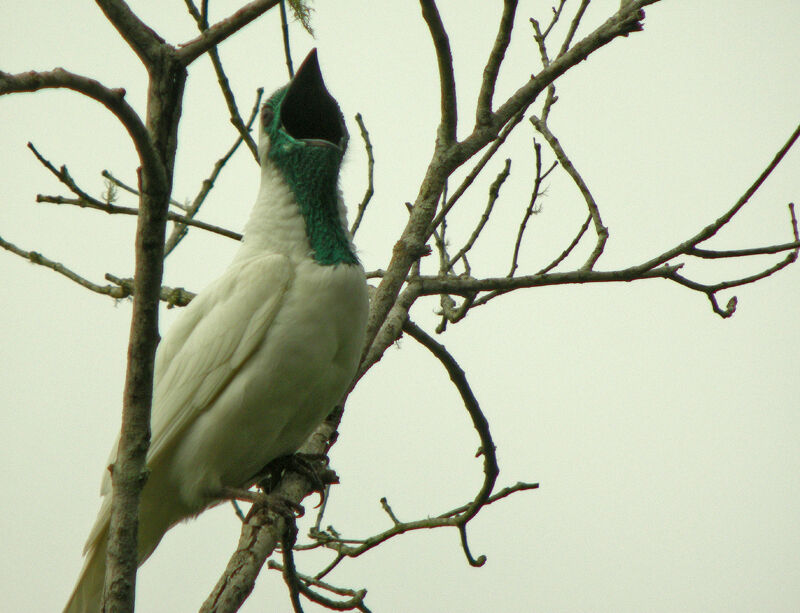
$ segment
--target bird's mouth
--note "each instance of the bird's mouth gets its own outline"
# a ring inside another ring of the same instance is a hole
[[[347,133],[342,115],[338,105],[325,86],[318,61],[315,48],[308,55],[291,80],[281,105],[280,113],[281,121],[284,131],[293,138],[310,144],[328,146],[344,149],[347,138]]]

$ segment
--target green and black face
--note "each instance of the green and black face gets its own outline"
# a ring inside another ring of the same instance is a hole
[[[264,104],[261,111],[260,157],[262,165],[270,164],[278,170],[294,194],[306,224],[307,233],[316,261],[324,265],[357,262],[348,238],[339,206],[338,177],[348,138],[348,133],[338,104],[325,87],[317,58],[316,50],[312,50],[288,85],[276,91]]]
[[[295,150],[304,150],[310,148],[328,149],[331,157],[342,157],[347,145],[348,135],[343,116],[338,104],[328,91],[323,80],[315,48],[308,55],[289,84],[273,93],[261,108],[261,127],[264,136],[268,137],[268,155],[273,162]]]

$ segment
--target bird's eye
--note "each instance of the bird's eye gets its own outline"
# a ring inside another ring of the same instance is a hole
[[[272,107],[267,104],[263,104],[261,116],[262,126],[266,128],[270,126],[273,120],[274,116],[274,111]]]

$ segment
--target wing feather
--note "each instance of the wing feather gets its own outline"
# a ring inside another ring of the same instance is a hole
[[[287,257],[271,254],[247,260],[228,272],[213,286],[203,293],[202,316],[196,320],[177,351],[168,346],[171,359],[155,377],[151,445],[147,456],[149,462],[157,458],[183,429],[208,407],[263,340],[281,304],[291,278],[291,267]]]
[[[153,462],[170,447],[183,430],[205,411],[263,340],[281,304],[292,277],[292,269],[288,258],[275,254],[268,254],[237,263],[196,297],[168,330],[158,348],[155,363],[153,406],[151,418],[151,443],[148,453],[148,465]],[[104,495],[110,491],[110,477],[106,470],[101,490]],[[116,443],[112,451],[111,462],[116,454]]]

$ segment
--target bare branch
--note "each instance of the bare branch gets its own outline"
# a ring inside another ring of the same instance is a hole
[[[101,173],[102,176],[114,185],[133,195],[139,196],[140,194],[139,190],[132,187],[115,176],[108,170],[104,169]],[[188,207],[173,198],[170,198],[169,204],[181,210],[186,211]]]
[[[364,141],[367,158],[367,185],[365,193],[357,209],[357,215],[350,229],[351,236],[354,236],[360,225],[367,207],[374,194],[374,164],[373,147],[370,140],[369,134],[363,121],[362,115],[358,112],[355,117],[360,129],[361,136]]]
[[[339,611],[343,611],[356,609],[360,611],[369,612],[363,602],[367,592],[365,589],[355,590],[337,587],[313,577],[299,573],[295,574],[301,581],[298,587],[302,593],[312,601],[329,609]],[[311,584],[339,595],[352,597],[346,601],[337,601],[324,597],[308,588]],[[278,570],[284,572],[284,567],[271,559],[268,563],[268,568]]]
[[[95,0],[97,4],[111,23],[140,59],[144,65],[148,67],[158,62],[158,56],[162,49],[169,47],[161,37],[138,17],[123,0]]]
[[[240,114],[228,79],[223,68],[217,47],[213,46],[208,51],[210,59],[214,68],[220,88],[229,111],[230,121],[248,147],[255,161],[259,163],[256,143],[250,134],[250,127],[252,123],[252,119],[245,124]],[[202,12],[198,11],[192,0],[185,0],[188,10],[195,20],[201,32],[205,32],[209,26],[207,19],[207,1],[203,5]],[[259,88],[258,99],[262,95],[263,89]]]
[[[520,88],[494,113],[491,125],[477,128],[463,141],[455,143],[455,115],[447,112],[455,102],[455,91],[449,45],[432,1],[422,0],[423,14],[432,32],[437,50],[442,88],[443,114],[438,143],[421,185],[409,220],[393,250],[392,258],[372,300],[366,335],[366,346],[360,371],[377,361],[385,350],[397,338],[391,334],[398,332],[395,304],[413,264],[424,254],[427,241],[437,224],[432,224],[441,193],[450,174],[498,136],[499,132],[519,113],[523,112],[547,86],[573,66],[587,58],[593,52],[616,38],[641,29],[642,7],[657,0],[634,0],[625,4],[618,12],[592,33],[574,46],[563,56],[552,62],[538,75]]]
[[[197,213],[207,197],[224,167],[243,141],[242,134],[246,134],[252,140],[249,136],[249,130],[258,114],[261,98],[263,94],[263,88],[258,88],[256,99],[245,127],[228,151],[216,162],[209,177],[203,181],[201,189],[195,197],[186,214],[187,218],[193,218]],[[165,258],[169,255],[177,246],[187,233],[187,225],[196,225],[190,223],[186,224],[178,223],[173,230],[165,244]],[[238,241],[242,236],[237,233],[231,233],[236,235]]]
[[[456,87],[453,69],[452,56],[448,37],[434,0],[420,0],[423,17],[429,28],[436,52],[440,80],[441,98],[441,120],[439,125],[437,142],[439,147],[447,146],[455,141],[457,125],[457,108]]]
[[[565,260],[572,251],[577,245],[587,230],[592,220],[593,219],[590,213],[575,237],[570,244],[558,257],[545,267],[538,271],[536,274],[541,275],[550,271],[557,267],[561,262]]]
[[[539,22],[533,18],[530,19],[535,31],[541,39],[544,42],[561,16],[562,10],[567,0],[560,0],[559,7],[552,7],[552,11],[553,15],[549,24],[545,30],[541,31]]]
[[[532,215],[538,212],[536,205],[538,198],[541,193],[541,182],[557,167],[557,162],[553,162],[548,170],[542,173],[541,154],[541,145],[534,140],[535,162],[535,168],[536,172],[532,191],[531,198],[519,226],[512,257],[512,261],[508,276],[513,276],[518,266],[518,259],[523,237],[529,220]]]
[[[511,158],[505,160],[504,167],[490,187],[487,204],[481,217],[473,232],[465,244],[448,263],[447,269],[450,271],[457,261],[463,258],[471,250],[489,219],[495,203],[498,199],[501,187],[510,174]]]
[[[289,78],[292,79],[294,76],[294,72],[291,55],[288,22],[285,4],[285,0],[280,0],[280,9],[281,25],[284,48],[284,51]]]
[[[76,283],[96,293],[109,296],[115,299],[121,299],[126,297],[125,292],[117,287],[109,285],[102,286],[92,282],[71,270],[59,262],[50,259],[35,251],[27,251],[7,241],[0,237],[0,247],[30,261],[30,262],[50,269],[66,277]]]
[[[641,8],[659,0],[633,0],[620,7],[619,11],[591,33],[543,68],[541,72],[516,91],[494,114],[494,130],[506,124],[517,113],[528,108],[541,91],[572,67],[584,60],[595,51],[617,38],[642,29],[641,20],[645,17]],[[477,130],[463,141],[463,154],[470,154],[483,146],[487,135],[481,130]]]
[[[786,142],[776,154],[764,170],[737,201],[719,218],[686,241],[643,264],[640,268],[650,268],[658,266],[681,254],[686,254],[688,250],[711,238],[733,218],[757,191],[775,169],[800,136],[800,123]]]
[[[69,173],[67,167],[63,164],[59,170],[37,150],[33,144],[29,142],[28,146],[40,162],[79,198],[73,199],[56,196],[37,195],[36,201],[58,204],[68,204],[102,211],[111,214],[120,214],[138,216],[141,211],[137,208],[124,207],[101,201],[91,196],[79,187]],[[166,212],[167,219],[177,223],[193,226],[240,241],[243,235],[232,231],[171,212]],[[124,185],[115,180],[117,184],[123,185],[125,189],[141,196],[139,191]],[[103,176],[112,176],[104,171]]]
[[[173,288],[166,286],[161,286],[159,293],[159,301],[167,303],[167,308],[187,306],[196,295],[196,294],[183,288]],[[119,278],[107,272],[104,277],[116,285],[121,293],[121,298],[132,297],[135,293],[133,278]]]
[[[126,207],[104,203],[92,198],[87,199],[81,198],[74,199],[57,196],[51,196],[38,194],[35,201],[41,203],[65,204],[102,211],[111,214],[117,214],[137,216],[141,213],[138,208]],[[236,240],[242,240],[242,234],[227,229],[190,218],[170,211],[166,214],[168,220],[182,225],[195,227]]]
[[[483,72],[483,77],[477,101],[476,124],[483,125],[491,123],[492,100],[500,68],[510,41],[517,5],[517,0],[504,0],[504,7],[495,41]]]
[[[559,163],[573,180],[583,196],[592,218],[597,236],[596,246],[581,269],[591,270],[603,252],[608,236],[608,230],[603,224],[598,207],[588,187],[562,148],[558,140],[549,129],[545,122],[534,116],[529,119],[536,129],[544,136],[557,158]]]
[[[755,255],[772,254],[778,253],[800,247],[800,243],[795,241],[793,242],[763,247],[733,250],[709,250],[692,247],[686,250],[686,255],[694,256],[705,259],[718,259],[725,258],[746,257]]]
[[[228,17],[209,27],[198,37],[181,45],[177,52],[178,58],[186,67],[198,57],[254,20],[273,7],[278,4],[279,0],[254,0]]]
[[[495,277],[477,279],[464,277],[419,276],[410,280],[406,292],[416,292],[420,296],[446,293],[465,296],[484,291],[498,291],[506,292],[518,289],[567,284],[625,282],[641,279],[669,279],[674,272],[682,267],[682,263],[643,270],[638,266],[612,271],[580,270],[558,273],[552,272],[544,274]]]
[[[557,57],[563,56],[569,49],[572,41],[579,25],[591,0],[582,0],[580,5],[573,19],[570,24],[570,26],[560,49]]]
[[[394,523],[389,529],[365,539],[344,539],[335,534],[331,534],[330,531],[313,534],[312,537],[325,547],[336,552],[337,556],[325,570],[314,576],[318,579],[327,574],[345,558],[355,558],[399,535],[419,530],[428,530],[446,527],[458,527],[464,516],[474,503],[473,501],[468,504],[445,512],[435,516],[413,521]],[[538,489],[540,484],[519,482],[514,485],[504,488],[488,498],[483,506],[488,506],[517,492]]]
[[[729,301],[725,309],[719,307],[716,297],[717,292],[739,286],[756,282],[773,274],[795,262],[800,252],[800,236],[793,203],[788,203],[792,229],[795,241],[791,243],[770,247],[724,252],[711,252],[703,250],[690,249],[691,255],[699,255],[699,257],[740,257],[748,255],[758,255],[777,252],[792,249],[790,253],[782,260],[756,274],[729,281],[720,282],[716,284],[704,284],[692,281],[676,273],[672,275],[671,279],[688,288],[705,293],[709,300],[715,313],[724,318],[728,318],[734,314],[737,304],[737,299],[734,295]],[[696,252],[705,253],[713,253],[713,256],[701,255]]]
[[[448,199],[442,198],[443,203],[441,208],[431,223],[431,231],[440,225],[446,216],[458,200],[464,194],[486,165],[506,140],[508,136],[519,123],[522,119],[524,115],[520,113],[511,120],[503,129],[498,136],[467,175],[459,186]]]
[[[466,534],[466,525],[488,501],[499,473],[494,444],[491,437],[488,423],[467,381],[463,370],[446,348],[408,319],[402,329],[428,349],[440,361],[447,371],[450,378],[460,394],[480,439],[481,445],[478,453],[484,457],[484,483],[473,501],[464,512],[458,515],[456,524],[459,529],[463,549],[471,566],[482,566],[486,561],[485,555],[476,559],[470,554]]]
[[[33,92],[45,89],[65,88],[82,94],[99,102],[115,115],[125,128],[133,141],[143,167],[143,171],[166,184],[166,171],[160,163],[154,144],[146,127],[138,115],[125,100],[125,89],[110,89],[95,80],[59,68],[48,72],[38,72],[32,71],[25,73],[11,74],[0,71],[0,95],[19,92]]]

